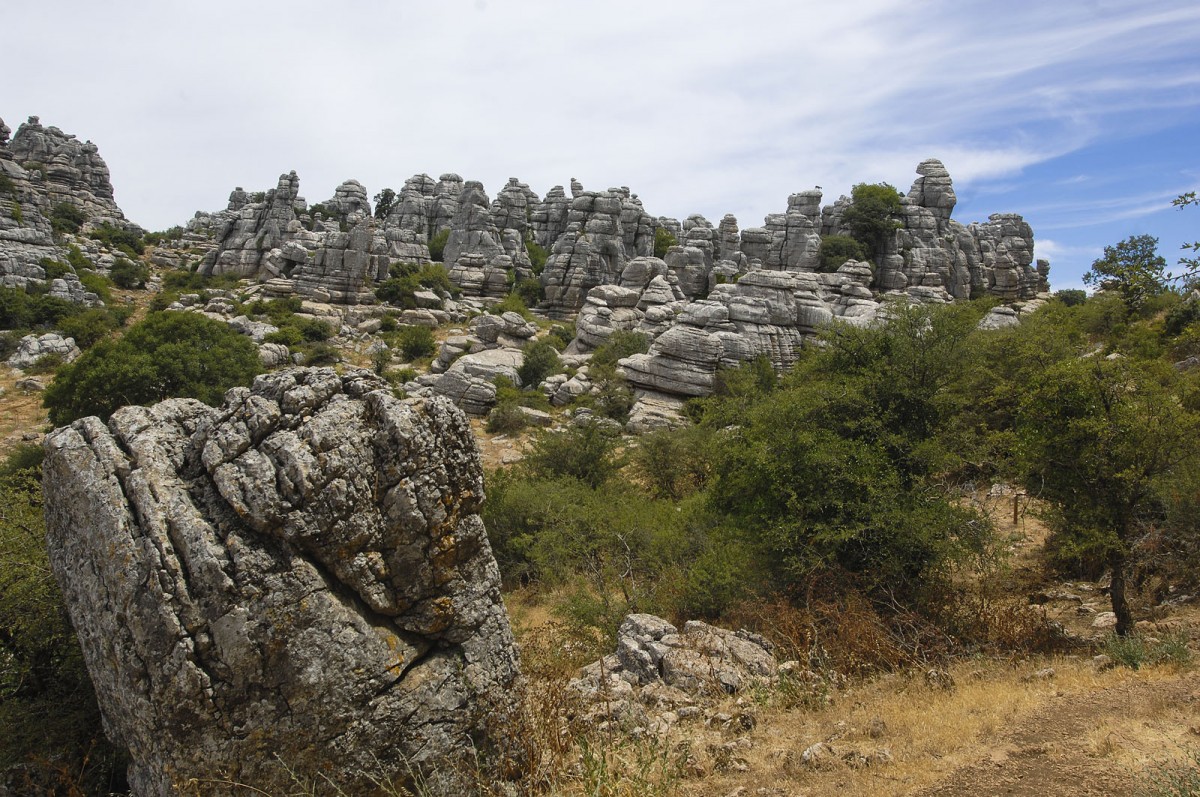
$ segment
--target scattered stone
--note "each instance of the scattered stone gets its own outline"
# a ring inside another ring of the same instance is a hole
[[[1103,630],[1113,628],[1117,625],[1117,619],[1115,613],[1110,611],[1097,613],[1092,623],[1092,629]]]
[[[948,691],[953,690],[955,686],[955,681],[949,672],[935,668],[928,669],[924,676],[925,683],[929,688],[937,690]]]

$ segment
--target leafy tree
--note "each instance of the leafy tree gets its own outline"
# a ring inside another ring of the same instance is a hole
[[[844,212],[842,221],[851,231],[852,236],[864,246],[870,259],[875,260],[882,254],[893,234],[902,225],[894,218],[902,211],[901,194],[889,183],[869,184],[862,183],[852,187],[851,204]]]
[[[172,397],[193,397],[215,406],[229,387],[248,384],[262,369],[257,350],[251,341],[224,324],[195,313],[177,312],[151,313],[118,341],[101,341],[73,363],[60,371],[45,392],[43,399],[52,423],[61,426],[86,415],[97,415],[106,420],[117,408],[129,404],[148,404]]]
[[[861,242],[850,236],[836,235],[822,237],[819,252],[820,263],[818,270],[825,273],[832,273],[837,271],[840,266],[850,260],[867,260],[870,256],[868,250]]]
[[[396,202],[397,196],[394,190],[390,188],[385,188],[374,196],[375,205],[374,216],[378,219],[385,219]]]
[[[1094,261],[1090,270],[1083,275],[1084,283],[1109,291],[1118,292],[1123,298],[1127,307],[1132,311],[1138,310],[1147,299],[1160,293],[1165,289],[1165,275],[1166,261],[1156,251],[1158,239],[1149,235],[1136,235],[1128,238],[1114,246],[1105,246],[1103,257]]]
[[[1186,271],[1178,278],[1193,282],[1200,273],[1200,256],[1188,257],[1180,257],[1179,263]],[[1191,205],[1200,205],[1200,198],[1194,190],[1179,196],[1173,201],[1173,205],[1182,209]],[[1183,244],[1181,248],[1185,251],[1190,251],[1200,255],[1200,241]]]
[[[1054,292],[1054,297],[1068,307],[1080,305],[1087,301],[1087,295],[1085,291],[1077,289],[1065,289]]]
[[[1054,508],[1051,521],[1064,547],[1080,556],[1099,556],[1111,570],[1110,596],[1119,635],[1128,635],[1134,628],[1126,593],[1126,567],[1134,539],[1161,494],[1165,482],[1200,455],[1195,442],[1200,431],[1200,415],[1185,408],[1171,388],[1171,370],[1157,364],[1094,357],[1061,361],[1034,379],[1020,407],[1020,440],[1026,490],[1049,501]]]
[[[666,227],[656,227],[655,231],[654,248],[653,252],[655,257],[660,258],[664,258],[668,250],[673,246],[679,245],[676,238]]]

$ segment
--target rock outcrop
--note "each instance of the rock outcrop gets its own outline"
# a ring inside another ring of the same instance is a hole
[[[113,200],[107,167],[91,142],[81,143],[56,128],[43,128],[34,116],[18,130],[17,137],[10,141],[11,130],[0,119],[0,285],[12,288],[40,287],[46,282],[45,259],[63,263],[68,255],[55,238],[51,220],[55,207],[62,203],[69,204],[82,215],[85,223],[103,221],[128,226]],[[50,282],[50,295],[90,306],[102,304],[95,294],[86,291],[73,270]]]
[[[50,559],[82,646],[110,737],[130,750],[130,782],[136,795],[167,795],[190,778],[222,777],[268,789],[288,783],[282,764],[304,777],[327,778],[349,794],[369,792],[369,774],[390,778],[418,768],[437,794],[466,793],[476,751],[504,745],[519,676],[516,651],[499,593],[499,576],[478,511],[483,494],[481,465],[466,418],[446,401],[400,402],[382,379],[363,371],[340,375],[330,369],[290,369],[258,378],[252,388],[234,388],[218,410],[185,398],[119,410],[107,425],[86,418],[47,436],[44,481]]]
[[[105,222],[121,227],[129,226],[122,211],[116,204],[108,166],[99,155],[97,146],[90,141],[80,142],[75,136],[65,133],[56,127],[43,127],[38,117],[34,116],[19,126],[9,146],[13,159],[24,166],[25,170],[36,172],[51,206],[65,202],[80,210],[89,222]]]

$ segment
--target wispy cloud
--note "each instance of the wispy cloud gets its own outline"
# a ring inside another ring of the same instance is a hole
[[[972,212],[1015,211],[1042,216],[1044,229],[1059,231],[1148,213],[1159,192],[1169,199],[1180,174],[1164,175],[1162,191],[1083,202],[1037,201],[1005,187],[1019,186],[1030,171],[1112,138],[1169,124],[1172,110],[1200,106],[1200,6],[1192,0],[1058,4],[1016,0],[980,25],[980,4],[935,0],[873,0],[836,4],[701,0],[574,2],[559,0],[441,0],[437,3],[210,1],[190,6],[144,1],[113,5],[72,0],[51,5],[21,4],[5,12],[8,62],[40,65],[7,84],[2,112],[13,125],[28,113],[98,142],[112,169],[119,201],[133,219],[156,229],[185,221],[195,209],[220,207],[232,186],[269,187],[280,172],[297,168],[309,200],[325,199],[342,179],[357,178],[373,192],[418,172],[456,171],[495,190],[515,175],[542,192],[575,176],[592,189],[628,184],[656,215],[736,213],[744,227],[784,208],[788,194],[820,183],[832,198],[859,182],[887,181],[906,191],[920,159],[940,157]],[[137,41],[138,47],[95,47],[97,41]],[[1005,207],[983,207],[983,200],[1004,193]],[[56,31],[52,58],[42,32]],[[1083,184],[1095,175],[1078,172],[1069,176]]]

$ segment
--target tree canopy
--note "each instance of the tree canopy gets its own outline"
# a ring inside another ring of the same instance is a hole
[[[856,184],[852,189],[850,206],[846,208],[842,220],[850,230],[852,236],[866,248],[868,256],[873,260],[882,254],[890,238],[901,225],[895,217],[902,211],[901,194],[889,183],[869,184]]]
[[[1150,297],[1161,293],[1165,288],[1165,270],[1167,263],[1157,252],[1158,239],[1149,235],[1135,235],[1113,246],[1105,246],[1103,257],[1094,261],[1090,270],[1083,275],[1084,283],[1109,291],[1119,292],[1129,309],[1136,310]]]

